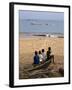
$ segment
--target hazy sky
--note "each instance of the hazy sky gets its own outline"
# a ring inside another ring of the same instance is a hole
[[[41,11],[30,11],[20,10],[19,13],[21,21],[23,19],[36,19],[49,20],[64,20],[64,13],[62,12],[63,13],[59,12],[61,13],[57,12],[53,12]]]

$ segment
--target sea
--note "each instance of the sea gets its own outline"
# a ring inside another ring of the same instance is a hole
[[[21,19],[23,20],[19,20],[19,28],[20,36],[22,36],[23,38],[23,36],[27,38],[27,37],[40,36],[46,36],[47,34],[49,35],[53,35],[57,36],[55,35],[59,36],[64,37],[64,21],[58,20],[35,20],[25,19],[27,20],[23,19],[25,20]]]

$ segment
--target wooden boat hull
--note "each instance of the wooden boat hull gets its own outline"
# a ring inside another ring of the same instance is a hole
[[[30,71],[31,71],[44,68],[48,67],[48,66],[51,62],[51,60],[50,60],[46,61],[46,62],[42,64],[36,65],[32,68],[30,69],[27,70]]]

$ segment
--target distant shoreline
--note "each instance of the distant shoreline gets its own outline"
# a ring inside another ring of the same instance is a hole
[[[28,32],[23,33],[25,32],[20,32],[20,37],[24,37],[25,38],[30,37],[34,38],[35,37],[47,37],[51,38],[49,37],[56,38],[64,38],[64,35],[61,33],[40,33],[36,32],[38,33],[32,32],[28,33],[30,32],[26,33]]]
[[[64,35],[64,33],[58,32],[18,32],[21,34],[59,34]]]

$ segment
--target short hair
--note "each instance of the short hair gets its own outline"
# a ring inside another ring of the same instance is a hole
[[[46,50],[42,49],[42,53],[43,52]]]
[[[41,51],[39,51],[39,54],[41,54]]]
[[[35,55],[39,54],[37,53],[39,52],[35,51]]]
[[[48,50],[51,50],[51,47],[48,47]]]

